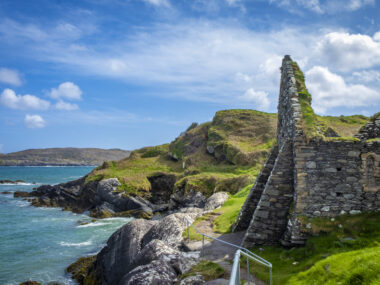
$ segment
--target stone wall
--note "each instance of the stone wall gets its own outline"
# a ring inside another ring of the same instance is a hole
[[[380,136],[380,113],[378,113],[372,118],[371,122],[370,122],[361,128],[356,136],[357,137],[362,140],[372,139],[375,138],[379,138]]]
[[[358,135],[362,140],[358,142],[354,139],[326,141],[322,140],[317,140],[306,141],[303,137],[301,113],[293,70],[290,57],[285,55],[282,66],[282,72],[278,110],[278,132],[277,136],[279,152],[272,152],[265,166],[241,211],[236,223],[235,230],[247,230],[242,244],[247,247],[257,244],[272,244],[280,242],[285,245],[298,244],[303,244],[308,236],[302,231],[302,217],[312,218],[317,217],[332,217],[343,214],[356,214],[362,212],[380,210],[380,141],[365,141],[370,138],[376,138],[380,136],[380,116],[375,116],[371,122],[361,129]]]

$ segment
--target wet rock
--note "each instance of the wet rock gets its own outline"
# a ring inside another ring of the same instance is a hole
[[[31,196],[30,192],[20,191],[15,191],[13,195],[16,198],[20,198],[31,197]]]
[[[5,194],[3,195],[8,194],[12,194],[12,192],[8,191],[2,191],[4,192],[0,192],[0,194]]]

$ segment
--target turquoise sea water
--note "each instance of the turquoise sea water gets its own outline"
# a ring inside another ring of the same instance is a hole
[[[92,223],[91,218],[83,214],[75,214],[56,208],[38,208],[31,206],[29,202],[16,198],[11,194],[0,194],[0,285],[16,284],[29,280],[35,280],[45,284],[52,281],[57,281],[64,284],[76,284],[65,272],[65,268],[79,257],[97,253],[104,245],[109,236],[118,228],[131,220],[127,218],[115,218],[99,220]],[[24,185],[0,185],[0,192],[7,191],[13,192],[18,190],[29,191],[40,184],[55,184],[76,179],[90,172],[93,167],[0,167],[0,180],[8,179],[13,180],[21,179],[28,183]],[[91,222],[85,225],[80,225],[77,221],[86,221]],[[34,182],[38,185],[29,184]]]

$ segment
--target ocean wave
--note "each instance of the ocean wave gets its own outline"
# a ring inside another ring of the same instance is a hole
[[[128,222],[134,219],[135,218],[129,217],[112,217],[110,218],[105,218],[101,220],[104,221],[123,221]]]
[[[90,223],[82,225],[78,225],[77,228],[82,228],[91,227],[95,227],[100,226],[107,225],[107,223],[97,222],[93,222],[95,223]]]
[[[62,246],[73,247],[80,247],[85,246],[92,245],[92,241],[90,240],[89,241],[78,243],[74,243],[62,242],[58,243]]]

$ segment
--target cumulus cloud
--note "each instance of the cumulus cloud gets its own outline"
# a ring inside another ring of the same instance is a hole
[[[241,96],[239,96],[239,99],[243,101],[250,102],[254,103],[257,108],[262,110],[266,110],[269,108],[270,102],[269,98],[268,97],[268,93],[261,91],[256,91],[252,88],[250,88]]]
[[[368,68],[373,66],[380,65],[380,41],[374,40],[377,39],[377,34],[373,38],[367,35],[343,33],[339,32],[332,32],[334,33],[329,33],[323,36],[322,40],[317,45],[317,49],[321,57],[331,64],[339,70],[346,71],[363,68]]]
[[[18,86],[22,84],[19,73],[15,70],[10,69],[6,68],[0,68],[0,82],[16,86]]]
[[[31,109],[38,110],[45,110],[49,108],[50,104],[47,100],[43,100],[33,95],[16,95],[16,93],[11,89],[6,88],[1,94],[0,97],[0,103],[5,106],[12,109],[27,110]]]
[[[64,110],[68,111],[80,109],[79,108],[77,104],[74,104],[62,101],[61,99],[60,101],[59,101],[55,104],[55,108],[59,110]]]
[[[64,98],[70,100],[80,100],[81,98],[82,92],[78,86],[71,82],[64,82],[57,87],[59,88],[52,88],[49,94],[51,98],[58,99]]]
[[[26,127],[29,128],[41,128],[45,127],[46,123],[44,119],[39,115],[32,115],[26,114],[25,117],[24,122]]]
[[[327,67],[315,66],[313,68],[306,72],[306,81],[308,89],[313,97],[313,106],[316,111],[320,113],[325,113],[328,109],[341,106],[350,107],[354,107],[367,106],[378,103],[380,102],[380,93],[363,85],[357,84],[347,84],[342,77],[329,71]]]

